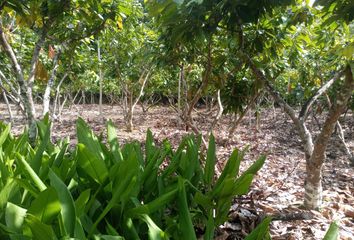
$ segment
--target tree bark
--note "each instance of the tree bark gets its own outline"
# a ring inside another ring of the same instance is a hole
[[[98,49],[97,50],[99,66],[99,114],[101,118],[102,116],[102,106],[103,84],[102,68],[101,57],[101,52],[99,40],[97,40]]]
[[[20,87],[20,94],[26,114],[27,121],[29,126],[33,125],[35,121],[35,113],[33,107],[34,106],[30,103],[30,99],[33,99],[28,95],[30,95],[27,91],[28,86],[26,84],[21,66],[19,64],[15,54],[12,48],[7,41],[5,33],[4,34],[2,26],[0,23],[0,43],[4,50],[6,54],[9,58],[11,62],[13,70],[15,74],[18,83]]]
[[[345,110],[349,99],[354,88],[354,84],[353,75],[349,65],[345,70],[345,78],[344,83],[341,88],[338,94],[337,100],[333,103],[328,115],[323,126],[322,130],[316,140],[314,147],[313,153],[310,158],[307,162],[307,174],[305,182],[305,207],[311,209],[317,209],[321,206],[322,202],[322,196],[321,171],[325,158],[325,153],[328,142],[336,124],[340,116]]]
[[[218,112],[215,118],[210,127],[209,132],[210,133],[212,132],[215,126],[221,117],[224,109],[223,108],[223,107],[220,94],[220,89],[218,89],[217,94],[218,110]]]
[[[2,91],[3,97],[7,107],[9,115],[10,121],[11,122],[13,122],[13,116],[10,104],[9,103],[7,96],[5,91]]]
[[[58,105],[59,105],[59,109],[60,111],[60,101],[59,103],[60,95],[60,88],[63,82],[66,78],[68,75],[66,72],[58,84],[56,88],[56,92],[54,100],[54,105],[52,114],[54,119],[58,117],[60,117],[59,111],[58,111],[58,115],[56,115],[56,110]],[[76,96],[79,94],[77,93],[73,101],[74,103]]]
[[[43,96],[43,111],[42,115],[44,116],[45,115],[49,112],[50,100],[50,94],[55,81],[57,70],[59,66],[59,62],[58,60],[61,53],[60,50],[55,54],[55,56],[53,60],[53,66],[54,64],[52,71],[51,76],[46,86],[45,92]]]
[[[127,130],[129,132],[133,131],[133,126],[134,128],[133,121],[133,116],[135,107],[143,94],[144,89],[147,81],[150,75],[151,69],[146,73],[146,70],[143,71],[140,77],[138,82],[139,82],[143,81],[138,95],[134,101],[133,99],[133,95],[132,91],[128,90],[126,91],[128,96],[127,102],[126,117],[125,115]]]

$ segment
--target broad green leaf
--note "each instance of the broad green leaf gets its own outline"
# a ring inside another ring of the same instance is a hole
[[[95,156],[86,146],[82,144],[78,144],[77,146],[78,152],[77,157],[79,166],[84,169],[87,174],[91,177],[98,183],[103,184],[106,179],[108,176],[108,170],[104,162],[100,159]]]
[[[178,195],[177,199],[179,214],[179,225],[181,237],[181,239],[188,239],[190,240],[197,239],[196,236],[189,209],[187,201],[186,191],[184,181],[181,177],[178,180]]]
[[[217,180],[212,191],[212,195],[216,195],[220,192],[223,187],[225,179],[228,178],[234,178],[236,177],[238,173],[241,160],[243,156],[243,153],[239,153],[239,152],[236,148],[232,153],[223,170],[220,176]]]
[[[324,240],[336,240],[338,239],[339,231],[339,226],[336,222],[332,222],[330,226],[323,239]]]
[[[52,227],[41,222],[39,219],[32,215],[28,214],[25,219],[26,224],[28,225],[31,230],[33,239],[40,240],[56,239]]]
[[[18,189],[18,187],[16,183],[13,179],[9,178],[6,183],[4,187],[0,190],[0,209],[2,209],[6,206],[7,202],[11,200],[11,198]]]
[[[211,133],[209,140],[209,144],[208,148],[206,161],[205,165],[204,176],[204,180],[208,188],[211,188],[211,184],[213,181],[215,170],[216,153],[215,140],[214,136]]]
[[[27,210],[14,204],[10,202],[8,202],[6,206],[5,214],[5,218],[6,226],[8,227],[12,230],[20,233],[23,227],[23,225]]]
[[[10,132],[11,128],[11,124],[8,124],[5,128],[0,135],[0,146],[1,148],[3,144],[6,140]]]
[[[236,181],[233,185],[233,195],[240,195],[247,194],[249,190],[249,188],[252,182],[254,175],[252,174],[245,174],[247,175],[243,175],[239,178]]]
[[[89,200],[91,191],[91,189],[86,189],[88,190],[83,191],[75,202],[77,218],[78,217],[80,218],[84,213],[86,205]]]
[[[33,215],[39,219],[42,223],[51,223],[52,220],[59,214],[61,209],[60,204],[57,193],[53,187],[50,187],[45,190],[41,192],[38,196],[31,204],[30,208],[28,209],[28,213]]]
[[[59,167],[60,167],[64,158],[64,156],[68,148],[69,144],[69,142],[64,142],[63,146],[61,146],[60,152],[56,154],[55,158],[53,162],[52,166]]]
[[[95,240],[124,240],[126,239],[120,236],[103,235],[94,235],[93,238]]]
[[[253,175],[257,173],[260,170],[264,163],[266,159],[266,156],[264,155],[262,155],[242,174],[244,175],[249,174],[253,174]]]
[[[207,222],[206,227],[204,238],[204,240],[213,240],[214,238],[215,223],[214,219],[213,214],[214,209],[210,209],[208,214],[208,218]]]
[[[70,236],[74,235],[76,220],[76,211],[74,201],[71,194],[68,189],[67,187],[57,175],[50,169],[49,172],[49,177],[52,188],[53,186],[58,194],[59,201],[61,206],[61,214],[66,233]]]
[[[25,179],[16,178],[14,179],[19,186],[20,187],[24,188],[26,190],[32,194],[34,198],[37,198],[39,193],[41,192],[33,186],[30,182]]]
[[[139,217],[139,218],[145,222],[148,226],[148,235],[150,240],[159,240],[168,239],[167,235],[158,227],[155,223],[147,214],[144,214]]]
[[[95,158],[100,159],[98,160],[104,161],[105,159],[100,143],[98,139],[82,118],[78,118],[77,123],[77,134],[78,142],[83,144],[91,153],[95,155]]]
[[[119,144],[117,136],[116,129],[113,123],[110,119],[107,123],[107,140],[110,146],[111,152],[115,161],[117,162],[123,160],[123,158]]]
[[[176,199],[176,196],[178,192],[177,188],[174,189],[162,195],[154,200],[150,202],[136,207],[127,211],[127,216],[136,217],[139,215],[144,214],[150,214],[154,213],[154,212],[162,209],[169,203]]]
[[[42,157],[45,150],[50,141],[50,133],[51,125],[52,124],[48,123],[43,130],[45,130],[45,132],[42,140],[40,144],[32,161],[30,162],[33,170],[38,174],[42,163]]]
[[[47,187],[46,186],[39,177],[36,173],[27,162],[24,158],[24,157],[18,154],[16,159],[18,160],[19,164],[24,170],[28,176],[38,188],[40,191],[44,191]]]
[[[248,235],[246,236],[245,240],[270,240],[269,227],[270,221],[271,223],[271,218],[269,217],[267,217]]]

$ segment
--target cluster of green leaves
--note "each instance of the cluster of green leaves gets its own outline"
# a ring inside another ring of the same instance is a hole
[[[166,141],[159,147],[155,145],[152,133],[148,130],[144,150],[139,142],[128,143],[121,147],[118,142],[115,128],[110,121],[107,125],[107,145],[103,143],[102,139],[96,136],[82,119],[77,120],[77,133],[78,143],[71,151],[67,140],[52,144],[50,140],[50,122],[46,118],[38,123],[39,135],[34,148],[29,144],[27,131],[18,137],[11,136],[9,125],[0,125],[0,235],[1,239],[56,239],[60,238],[97,239],[197,239],[195,228],[201,229],[204,233],[204,239],[213,239],[215,228],[227,220],[229,210],[234,196],[246,194],[254,176],[264,163],[265,156],[261,157],[243,173],[239,176],[239,168],[244,152],[237,150],[233,151],[220,177],[215,177],[216,149],[214,137],[211,135],[209,146],[205,157],[200,150],[201,139],[193,136],[185,137],[177,149],[173,150],[170,143]],[[266,234],[270,220],[268,218],[252,235]]]

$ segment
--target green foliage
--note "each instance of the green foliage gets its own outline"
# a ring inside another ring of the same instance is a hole
[[[37,142],[37,147],[32,148],[28,141],[27,131],[18,137],[13,137],[10,132],[10,126],[1,124],[0,147],[0,190],[0,239],[54,239],[58,238],[97,239],[178,239],[197,239],[195,228],[200,228],[205,232],[204,239],[213,239],[215,228],[226,221],[232,200],[235,196],[247,193],[253,177],[263,164],[266,157],[261,157],[251,167],[238,177],[240,163],[245,152],[235,150],[227,162],[224,170],[218,179],[215,175],[216,149],[214,136],[210,137],[209,146],[205,157],[200,151],[201,139],[194,136],[186,136],[177,149],[173,150],[167,140],[160,146],[156,146],[151,131],[147,132],[144,151],[139,142],[131,142],[121,147],[118,142],[114,126],[110,121],[107,126],[107,145],[95,135],[86,123],[81,118],[77,122],[78,143],[73,151],[68,151],[67,142],[51,143],[49,137],[50,122],[46,119],[38,123],[40,133]],[[167,166],[161,164],[169,162]]]
[[[334,240],[338,239],[339,231],[339,227],[338,223],[334,222],[332,222],[328,230],[325,235],[323,240]]]

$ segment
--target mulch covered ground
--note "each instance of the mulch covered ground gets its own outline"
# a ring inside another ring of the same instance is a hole
[[[289,118],[279,109],[275,111],[264,109],[261,114],[260,127],[257,130],[254,117],[247,115],[231,139],[227,138],[232,116],[223,116],[213,132],[216,138],[218,154],[218,168],[221,169],[234,148],[244,148],[249,145],[249,150],[242,165],[242,169],[246,168],[261,154],[267,154],[267,159],[265,165],[258,174],[248,195],[236,199],[230,213],[230,221],[219,228],[218,239],[241,239],[249,231],[266,215],[272,215],[278,220],[271,223],[271,232],[273,239],[322,239],[331,222],[336,219],[340,223],[340,239],[354,239],[354,167],[350,163],[339,138],[334,134],[327,151],[327,159],[323,170],[324,204],[320,212],[303,210],[301,206],[304,192],[303,185],[305,174],[305,162],[300,140]],[[125,128],[122,110],[119,106],[104,106],[103,119],[98,116],[98,105],[78,105],[64,110],[60,121],[55,122],[53,128],[53,140],[68,136],[75,144],[75,120],[80,116],[84,118],[98,134],[105,130],[104,118],[111,118],[118,128],[118,135],[122,143],[133,140],[144,141],[147,128],[151,129],[157,142],[161,142],[165,138],[169,139],[176,146],[183,136],[188,133],[175,112],[170,108],[161,106],[151,107],[147,113],[143,113],[140,107],[136,109],[134,118],[135,128],[133,132],[127,132]],[[354,147],[354,120],[353,115],[350,111],[341,121],[345,134],[346,141],[353,153]],[[206,134],[216,112],[207,113],[205,109],[197,109],[194,115],[198,127]],[[13,131],[16,135],[22,131],[24,120],[17,113],[13,125]],[[9,121],[5,106],[0,104],[0,120]],[[311,131],[319,131],[317,126],[310,118]],[[323,116],[318,119],[323,121]]]

